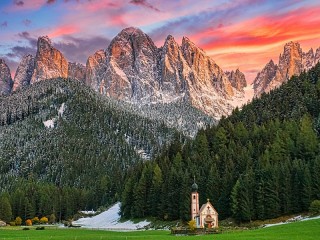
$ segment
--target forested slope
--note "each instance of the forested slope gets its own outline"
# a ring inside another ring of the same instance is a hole
[[[168,128],[161,120],[150,120],[135,113],[124,104],[111,100],[99,95],[87,87],[75,81],[63,79],[56,79],[36,83],[22,90],[0,99],[0,184],[2,192],[8,191],[13,211],[13,216],[30,217],[54,214],[64,219],[72,215],[81,209],[90,209],[109,204],[117,200],[118,193],[122,190],[124,178],[127,170],[142,160],[155,156],[164,145],[169,142],[176,130]]]
[[[218,125],[199,132],[195,139],[184,144],[180,143],[177,139],[165,150],[161,156],[140,166],[127,177],[125,190],[122,195],[122,216],[127,217],[137,217],[154,216],[164,219],[177,219],[190,220],[190,193],[194,174],[199,187],[200,203],[204,203],[208,197],[218,211],[220,219],[232,216],[239,221],[272,218],[285,214],[296,213],[308,210],[311,200],[320,199],[320,159],[319,155],[320,115],[320,63],[306,73],[302,73],[299,77],[294,77],[281,87],[254,100],[240,111],[236,109],[230,117],[222,119]]]

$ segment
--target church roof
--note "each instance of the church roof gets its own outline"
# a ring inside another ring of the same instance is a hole
[[[203,204],[200,209],[199,212],[199,214],[203,212],[207,207],[208,205],[214,210],[217,215],[219,215],[215,208],[213,206],[208,199],[207,203]]]

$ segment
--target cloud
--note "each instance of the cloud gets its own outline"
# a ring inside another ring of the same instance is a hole
[[[2,27],[0,28],[6,28],[8,26],[8,22],[7,21],[3,21],[5,22],[2,22],[0,26]]]
[[[53,4],[57,1],[55,0],[47,0],[46,2],[48,5]]]
[[[70,62],[79,62],[83,64],[85,64],[87,60],[87,58],[95,52],[100,49],[106,49],[110,42],[110,39],[104,37],[98,36],[92,37],[89,39],[72,37],[70,36],[65,36],[61,41],[54,43],[53,42],[54,47],[61,51],[68,60]]]
[[[20,7],[24,5],[24,1],[20,0],[14,0],[14,3],[15,5]]]
[[[131,0],[130,3],[132,4],[141,6],[146,7],[155,11],[160,12],[160,10],[149,3],[145,0]]]
[[[22,21],[25,26],[29,26],[30,25],[32,21],[28,19],[26,19]]]

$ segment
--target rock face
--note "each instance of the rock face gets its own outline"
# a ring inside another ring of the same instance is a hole
[[[0,94],[3,95],[3,94],[5,95],[10,93],[13,85],[13,83],[9,67],[7,65],[3,59],[0,59]]]
[[[24,56],[19,65],[15,74],[13,87],[12,91],[16,91],[17,89],[21,88],[30,84],[31,80],[34,70],[34,58],[32,55],[28,54],[29,55]]]
[[[48,37],[39,37],[37,45],[38,49],[35,58],[28,54],[19,65],[15,79],[14,90],[26,85],[47,79],[60,77],[73,79],[83,82],[101,94],[117,99],[140,105],[158,103],[169,103],[179,101],[187,101],[200,110],[216,118],[230,114],[234,106],[232,105],[238,99],[244,97],[243,87],[247,85],[244,76],[238,69],[228,77],[224,72],[206,53],[187,38],[183,38],[181,46],[169,34],[162,48],[157,48],[149,36],[139,29],[130,27],[123,30],[113,39],[107,49],[98,51],[88,58],[86,67],[76,63],[69,63],[59,51],[53,47]]]
[[[226,72],[226,74],[230,82],[232,87],[233,87],[239,91],[243,91],[243,88],[247,86],[247,82],[246,81],[245,76],[238,68],[236,71]]]
[[[309,69],[319,62],[320,58],[320,48],[317,49],[315,55],[312,48],[306,53],[303,52],[301,48],[299,43],[295,42],[290,42],[285,45],[283,54],[280,54],[279,61],[278,65],[275,65],[272,60],[267,64],[261,72],[259,72],[253,83],[256,97],[260,96],[263,92],[267,93],[273,89],[278,87],[289,80],[293,75],[299,75],[303,71]]]
[[[188,101],[194,106],[204,112],[217,118],[230,113],[233,107],[229,103],[235,95],[239,96],[241,88],[237,89],[233,86],[224,72],[204,51],[197,46],[184,36],[181,47],[170,34],[166,39],[163,47],[158,49],[148,35],[136,28],[126,28],[119,33],[111,42],[106,51],[101,50],[88,58],[86,69],[86,83],[97,91],[110,97],[138,104],[165,103],[176,101],[180,99]]]
[[[86,78],[86,67],[83,65],[79,63],[73,63],[69,62],[68,65],[68,78],[70,78],[84,83]]]
[[[105,94],[111,97],[132,102],[139,102],[145,100],[150,100],[156,93],[159,88],[159,84],[157,80],[157,48],[148,36],[140,30],[135,28],[128,28],[121,31],[111,42],[107,50],[106,55],[108,68],[100,86],[100,92]]]
[[[107,69],[106,60],[106,54],[104,50],[100,50],[98,51],[88,58],[86,65],[86,78],[85,83],[92,88],[96,90],[100,90],[100,85]]]
[[[54,48],[53,47],[49,38],[46,36],[44,37],[39,37],[37,45],[38,49],[37,48],[37,53],[35,59],[35,68],[31,80],[31,84],[42,80],[53,78],[59,78],[57,77],[68,78],[68,62],[64,57],[61,52]]]

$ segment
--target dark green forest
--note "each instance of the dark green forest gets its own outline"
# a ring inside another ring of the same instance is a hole
[[[175,219],[190,220],[190,194],[194,176],[199,187],[200,203],[205,203],[208,197],[218,211],[220,219],[233,217],[239,222],[244,222],[252,220],[274,218],[282,215],[307,211],[312,200],[320,198],[320,158],[319,154],[320,120],[320,63],[308,72],[304,72],[299,76],[294,76],[285,84],[267,94],[263,94],[260,99],[255,99],[240,110],[236,108],[230,117],[221,119],[218,125],[199,131],[194,140],[180,141],[177,137],[156,159],[138,165],[133,171],[129,171],[122,197],[121,215],[125,218],[154,216],[158,218],[171,220]]]
[[[176,130],[167,127],[163,121],[150,120],[131,111],[130,106],[102,97],[89,88],[75,81],[63,79],[57,79],[36,83],[27,88],[0,99],[0,187],[3,201],[9,201],[12,209],[11,218],[19,216],[24,219],[36,216],[40,217],[54,214],[58,220],[71,218],[79,210],[96,209],[100,206],[106,206],[118,200],[123,187],[126,171],[140,161],[148,159],[158,154],[164,145],[169,142]],[[46,127],[43,123],[51,119],[55,123],[52,128]]]
[[[190,193],[194,175],[199,186],[200,203],[204,203],[208,197],[219,212],[219,219],[233,217],[240,222],[277,217],[284,214],[299,213],[308,210],[311,200],[320,199],[320,166],[319,147],[320,125],[320,64],[298,77],[294,77],[281,87],[261,96],[239,110],[235,109],[230,117],[224,118],[215,126],[210,118],[182,102],[166,106],[134,106],[103,97],[87,87],[75,81],[60,79],[39,82],[6,97],[0,97],[0,218],[9,221],[19,216],[24,220],[31,218],[54,215],[58,221],[71,218],[80,210],[96,209],[121,200],[121,213],[124,218],[154,217],[166,220],[180,219],[190,220]],[[199,131],[193,139],[189,138],[197,130],[196,125],[200,122],[208,127]],[[43,125],[47,120],[52,120],[52,128]]]

